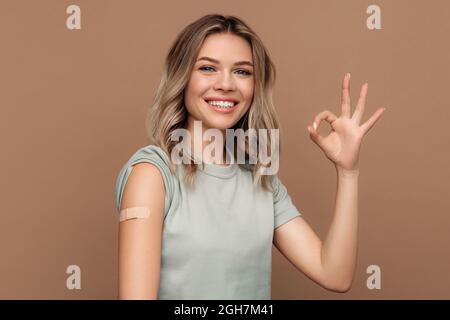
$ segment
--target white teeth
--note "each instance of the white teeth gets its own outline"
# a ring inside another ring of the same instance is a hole
[[[223,108],[230,108],[234,106],[235,104],[235,102],[227,101],[208,101],[209,104],[215,106]]]

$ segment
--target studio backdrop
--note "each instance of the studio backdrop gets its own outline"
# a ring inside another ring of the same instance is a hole
[[[346,294],[325,290],[300,272],[273,247],[272,299],[450,299],[450,256],[447,251],[450,241],[450,181],[449,120],[450,47],[447,38],[450,33],[450,3],[446,1],[253,1],[122,1],[2,0],[0,14],[0,92],[1,122],[0,299],[116,299],[118,288],[118,214],[114,206],[115,182],[120,169],[134,152],[149,143],[145,125],[145,118],[160,80],[164,61],[171,43],[186,25],[206,14],[216,13],[240,17],[252,27],[266,45],[277,70],[274,100],[281,124],[282,146],[279,173],[295,205],[323,240],[332,219],[336,188],[336,170],[310,139],[307,128],[320,111],[340,112],[341,82],[344,73],[351,72],[350,92],[354,109],[362,83],[369,83],[364,121],[380,107],[386,108],[382,118],[365,138],[360,155],[358,242],[357,266],[352,288]],[[325,135],[330,130],[321,125],[320,132]]]

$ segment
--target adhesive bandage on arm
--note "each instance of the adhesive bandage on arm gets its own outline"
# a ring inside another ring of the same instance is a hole
[[[133,207],[129,208],[126,208],[120,211],[119,220],[120,222],[123,221],[130,219],[139,218],[148,218],[150,214],[150,209],[147,207]]]

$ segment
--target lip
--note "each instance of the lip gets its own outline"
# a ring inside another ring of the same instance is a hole
[[[205,97],[204,100],[207,101],[211,100],[222,101],[228,101],[235,102],[237,105],[239,102],[240,101],[234,98],[228,97],[211,96],[209,97]]]
[[[234,100],[221,100],[224,101],[230,101],[237,102],[232,108],[222,108],[210,105],[206,100],[204,100],[207,105],[212,109],[217,112],[224,114],[232,113],[232,112],[240,106],[240,103],[236,101]],[[207,100],[217,100],[215,99],[207,98],[209,99]],[[221,99],[216,99],[219,100]],[[230,99],[229,97],[228,99]]]

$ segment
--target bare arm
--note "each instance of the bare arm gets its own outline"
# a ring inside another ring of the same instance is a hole
[[[155,166],[149,163],[140,163],[135,165],[129,177],[124,190],[120,209],[143,206],[149,208],[150,214],[148,218],[142,218],[126,220],[119,223],[119,286],[118,299],[157,299],[157,294],[159,289],[160,271],[161,245],[165,193],[164,184],[161,174]]]
[[[344,290],[348,290],[351,286],[356,265],[356,261],[358,244],[357,240],[358,220],[358,180],[359,170],[351,173],[344,172],[344,170],[337,168],[338,175],[334,217],[332,223],[322,247],[322,263],[332,286],[344,288]]]
[[[361,120],[364,112],[368,83],[362,84],[358,102],[352,115],[351,110],[349,88],[350,75],[348,72],[342,81],[342,114],[338,117],[328,110],[319,113],[315,118],[312,126],[307,126],[311,138],[324,152],[328,159],[334,162],[338,177],[334,216],[331,225],[324,242],[319,239],[303,218],[295,218],[275,230],[274,235],[274,244],[298,269],[303,271],[307,276],[323,286],[334,291],[344,292],[350,290],[356,265],[357,248],[358,198],[359,152],[362,139],[369,131],[387,108],[380,108],[364,123],[360,125]],[[322,120],[329,123],[332,129],[326,137],[321,136],[317,130]]]
[[[323,243],[302,217],[293,219],[275,230],[274,235],[274,244],[277,248],[295,267],[324,288],[338,292],[347,292],[351,286],[355,269],[357,252],[358,195],[358,177],[359,171],[349,172],[337,168],[338,177],[334,216],[330,228]]]

